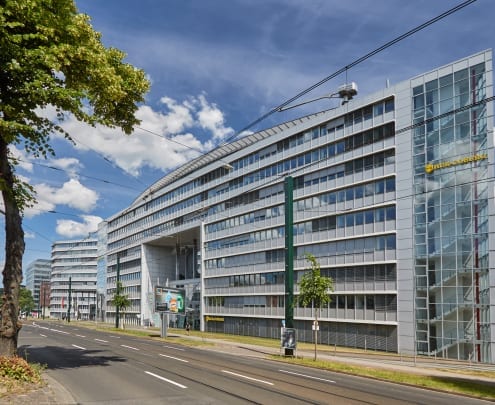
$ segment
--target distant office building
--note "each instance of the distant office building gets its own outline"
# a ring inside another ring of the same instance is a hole
[[[331,303],[321,310],[319,327],[322,344],[487,362],[495,362],[495,256],[495,209],[493,183],[493,83],[491,51],[484,51],[369,95],[355,97],[336,108],[302,117],[243,137],[223,145],[169,173],[146,190],[126,209],[107,219],[107,304],[117,283],[117,272],[133,305],[126,311],[130,322],[159,322],[153,307],[153,288],[165,285],[186,288],[187,317],[203,330],[279,338],[286,308],[286,217],[288,196],[283,183],[293,178],[293,215],[294,293],[298,294],[297,282],[309,265],[304,254],[316,255],[323,275],[333,278],[335,286]],[[299,341],[312,341],[313,308],[294,307],[294,325]],[[107,306],[107,317],[110,321],[115,311]]]
[[[52,246],[52,259],[50,311],[50,316],[59,319],[66,319],[70,307],[70,318],[87,320],[94,319],[96,312],[97,248],[97,241],[96,236],[80,240],[57,241]]]
[[[28,264],[26,268],[25,275],[25,284],[27,289],[31,291],[33,296],[35,305],[34,307],[35,311],[41,308],[42,304],[41,299],[42,294],[40,292],[42,282],[50,282],[51,266],[51,260],[47,259],[38,259]],[[45,303],[48,305],[48,302]]]

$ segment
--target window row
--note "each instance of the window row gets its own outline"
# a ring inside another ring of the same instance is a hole
[[[284,215],[284,205],[280,205],[278,206],[272,207],[252,212],[242,215],[232,217],[225,220],[213,223],[207,225],[206,230],[209,233],[223,230],[225,229],[234,228],[241,225],[255,223],[266,219],[278,217]]]
[[[271,272],[269,273],[259,273],[249,274],[233,275],[224,277],[210,278],[205,279],[205,289],[214,288],[226,288],[237,287],[254,286],[284,284],[285,280],[285,276],[284,272]]]
[[[135,272],[133,273],[125,274],[121,274],[119,277],[119,281],[122,282],[130,281],[135,280],[140,280],[141,278],[141,272]],[[116,283],[117,279],[115,275],[111,277],[107,277],[107,283],[110,284]]]
[[[388,221],[396,220],[396,211],[395,206],[389,206],[368,210],[362,211],[340,215],[336,215],[324,217],[305,222],[299,223],[294,225],[294,235],[299,235],[336,229],[337,228],[353,227],[365,224],[370,224]]]
[[[321,275],[325,277],[331,277],[335,284],[368,282],[387,281],[396,281],[396,263],[388,263],[386,264],[378,264],[361,266],[360,265],[332,268],[321,268]],[[302,276],[302,273],[298,272],[298,275]]]
[[[316,258],[323,258],[332,257],[349,254],[355,254],[372,253],[376,251],[396,250],[396,237],[394,233],[389,235],[373,236],[362,238],[347,239],[334,242],[318,243],[314,243],[310,245],[298,246],[294,248],[294,254],[297,259],[304,260],[307,253],[313,254]],[[231,268],[236,268],[242,266],[249,266],[269,263],[268,259],[269,250],[264,252],[256,252],[205,260],[205,265],[206,269]],[[270,252],[278,251],[283,252],[276,255],[281,263],[285,258],[283,249],[275,249]]]
[[[315,243],[305,246],[301,246],[295,247],[295,257],[301,260],[305,258],[307,253],[314,255],[317,258],[325,258],[351,254],[373,253],[377,251],[392,250],[396,250],[396,237],[395,233],[390,235],[378,236],[374,236],[363,238],[347,239],[335,242]]]
[[[271,240],[285,237],[285,227],[278,227],[276,228],[268,229],[249,233],[233,237],[221,239],[216,240],[205,243],[205,250],[209,251],[217,249],[229,248],[239,246],[241,246],[266,240]]]
[[[304,199],[298,200],[296,203],[296,207],[297,211],[305,211],[315,209],[340,202],[351,201],[365,197],[369,197],[395,191],[395,178],[393,177],[383,179],[350,187]]]

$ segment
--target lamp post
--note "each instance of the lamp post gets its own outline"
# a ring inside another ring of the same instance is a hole
[[[119,288],[120,289],[119,285],[120,279],[120,260],[118,256],[117,255],[116,282],[116,293],[119,294],[120,294]],[[116,329],[119,329],[119,315],[120,309],[118,305],[116,305],[116,309],[115,326]]]
[[[70,322],[71,304],[72,299],[71,297],[72,293],[71,282],[71,275],[69,278],[69,283],[68,300],[68,307],[67,320],[69,324]]]

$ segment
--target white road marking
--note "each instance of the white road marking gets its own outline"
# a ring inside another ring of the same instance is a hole
[[[145,372],[145,373],[154,377],[172,384],[181,388],[187,388],[187,386],[181,384],[163,377],[153,373],[146,371]]]
[[[169,346],[164,345],[163,347],[176,350],[181,351],[185,351],[185,349],[184,348],[180,348]]]
[[[83,338],[84,338],[87,336],[76,334],[75,335],[75,336]]]
[[[130,349],[134,350],[139,351],[140,349],[133,347],[125,345],[120,345],[120,346]]]
[[[254,378],[240,374],[232,372],[226,370],[222,370],[222,372],[236,376],[250,380],[255,381],[269,385],[275,385],[272,383],[267,381]]]
[[[303,374],[298,373],[284,370],[279,370],[279,372],[303,377],[321,381],[332,383],[335,383],[335,381],[321,378]]]
[[[66,334],[71,334],[68,332],[55,329],[54,330],[53,328],[49,330],[59,333]]]
[[[40,336],[44,337],[48,337],[46,335],[42,334],[40,334]]]
[[[120,339],[120,336],[117,336],[109,335],[109,337],[114,338]]]
[[[38,328],[45,329],[45,330],[49,330],[49,328],[47,327],[38,326]]]
[[[97,341],[101,342],[108,343],[108,341],[100,339],[95,338],[94,340]]]
[[[82,350],[86,350],[86,348],[73,344],[72,345],[72,346]]]
[[[172,359],[183,362],[188,363],[189,361],[175,357],[163,354],[161,354],[159,353],[160,356]]]

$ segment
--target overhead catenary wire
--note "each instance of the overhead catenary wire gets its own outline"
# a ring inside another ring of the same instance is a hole
[[[371,51],[359,58],[339,69],[330,75],[320,80],[320,81],[305,89],[276,107],[273,108],[238,131],[230,137],[225,140],[223,144],[233,141],[241,134],[249,130],[255,125],[261,122],[270,116],[279,111],[293,102],[317,88],[323,84],[343,73],[347,73],[349,69],[354,67],[365,61],[375,55],[403,40],[452,14],[477,1],[478,0],[467,0],[418,26],[395,38],[381,46]]]
[[[80,174],[78,174],[78,176],[84,178],[100,182],[107,184],[116,186],[133,190],[134,191],[142,191],[138,189],[124,184],[114,182],[104,179],[96,177]],[[21,159],[17,158],[15,160],[32,164],[38,166],[47,168],[56,171],[63,172],[67,174],[71,171],[49,165],[37,162],[33,162],[31,161],[27,162]]]
[[[344,72],[348,72],[349,69],[365,61],[375,55],[416,33],[441,20],[454,13],[475,2],[477,0],[467,0],[418,26],[397,37],[348,64],[311,86],[302,91],[256,119],[224,141],[218,148],[229,142],[233,141],[241,134],[249,130],[255,125],[261,122],[284,107]],[[142,127],[137,127],[146,132],[159,136],[164,139],[178,144],[200,153],[205,153],[198,149],[169,138],[162,136]],[[121,184],[114,183],[116,186]],[[206,152],[209,153],[215,149]],[[100,179],[98,181],[104,181]]]
[[[148,133],[159,137],[167,141],[172,142],[187,148],[203,155],[206,155],[233,141],[238,137],[273,114],[280,112],[283,108],[332,79],[345,72],[347,74],[349,69],[354,67],[390,47],[420,31],[441,20],[477,1],[478,0],[467,0],[416,27],[397,37],[348,64],[322,79],[316,83],[300,92],[257,118],[236,132],[231,136],[225,139],[221,144],[206,152],[188,145],[180,142],[172,138],[161,135],[153,131],[140,126],[136,128]]]

